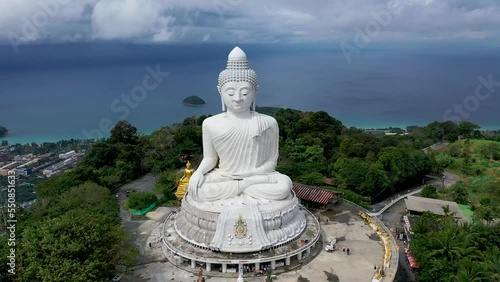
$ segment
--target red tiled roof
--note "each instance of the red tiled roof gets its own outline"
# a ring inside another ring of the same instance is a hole
[[[298,198],[305,200],[314,202],[322,204],[327,204],[333,197],[337,193],[334,191],[328,190],[316,187],[304,185],[296,183],[293,183],[293,189]]]

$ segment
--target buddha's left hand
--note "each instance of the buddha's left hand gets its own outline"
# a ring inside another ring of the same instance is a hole
[[[198,188],[202,183],[204,179],[204,175],[202,173],[198,173],[197,171],[191,176],[188,187],[188,191],[192,196],[193,198],[197,198],[198,196]]]

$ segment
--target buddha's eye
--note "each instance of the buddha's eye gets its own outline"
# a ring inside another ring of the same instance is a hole
[[[249,89],[247,88],[242,88],[240,93],[245,96],[249,94]]]
[[[229,89],[225,92],[230,96],[233,96],[235,93],[234,89]]]

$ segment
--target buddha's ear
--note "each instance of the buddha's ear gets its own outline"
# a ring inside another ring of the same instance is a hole
[[[225,104],[224,103],[222,95],[221,86],[218,85],[217,88],[219,93],[221,97],[222,111],[225,112],[226,112],[227,108]]]
[[[226,105],[225,105],[223,100],[221,96],[222,111],[225,112],[226,112],[227,108]]]

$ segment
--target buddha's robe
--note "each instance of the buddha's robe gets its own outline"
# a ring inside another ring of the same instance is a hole
[[[214,147],[219,157],[219,167],[206,174],[203,182],[198,191],[200,199],[211,201],[236,197],[241,189],[241,181],[252,177],[265,175],[269,181],[251,185],[245,189],[241,193],[257,199],[278,200],[284,199],[290,194],[292,183],[289,177],[274,171],[278,158],[279,140],[279,131],[277,122],[273,117],[253,112],[251,118],[242,120],[223,133],[211,138]],[[260,181],[265,178],[260,177]]]

